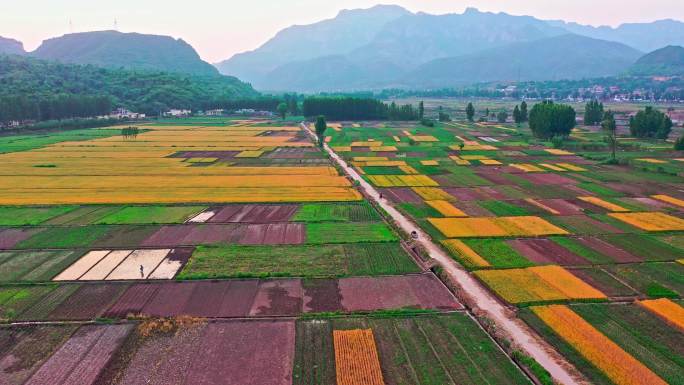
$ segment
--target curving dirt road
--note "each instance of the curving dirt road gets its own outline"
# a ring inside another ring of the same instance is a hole
[[[343,168],[348,175],[360,184],[365,193],[384,209],[396,222],[399,227],[407,233],[417,232],[418,236],[417,242],[421,244],[433,259],[438,262],[451,278],[468,296],[472,298],[478,308],[485,312],[488,318],[494,321],[499,329],[505,331],[509,338],[513,343],[521,348],[547,370],[557,382],[566,385],[575,385],[584,384],[567,368],[575,369],[561,357],[545,342],[518,319],[474,278],[430,239],[428,235],[418,226],[398,211],[385,199],[381,199],[378,191],[365,180],[325,143],[323,148],[339,166]],[[302,122],[301,126],[312,138],[316,142],[316,137],[306,124]]]

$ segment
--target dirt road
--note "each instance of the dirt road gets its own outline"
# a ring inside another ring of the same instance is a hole
[[[417,242],[421,244],[433,259],[439,263],[460,289],[473,299],[477,307],[486,313],[488,318],[494,321],[499,329],[505,331],[509,338],[546,369],[556,381],[566,385],[578,385],[584,383],[569,372],[571,366],[556,354],[550,352],[551,347],[518,319],[490,293],[481,284],[431,240],[429,236],[418,226],[398,211],[385,199],[381,199],[378,191],[368,183],[351,167],[325,143],[323,148],[339,166],[343,168],[350,177],[359,183],[365,194],[382,207],[395,221],[400,228],[409,234],[414,231],[418,234]],[[302,122],[302,128],[309,133],[316,142],[316,135]]]

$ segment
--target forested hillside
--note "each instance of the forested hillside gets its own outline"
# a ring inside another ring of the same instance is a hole
[[[93,66],[70,65],[44,61],[25,57],[0,55],[0,103],[4,100],[15,108],[27,108],[35,110],[35,104],[69,96],[105,97],[109,99],[113,107],[125,107],[135,111],[154,115],[171,108],[186,108],[195,110],[222,106],[239,99],[252,99],[260,96],[249,84],[244,83],[233,77],[216,75],[212,76],[198,76],[148,71],[134,71],[105,69]],[[24,101],[9,103],[9,98],[19,97]]]

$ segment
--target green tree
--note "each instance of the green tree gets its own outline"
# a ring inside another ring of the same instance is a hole
[[[532,109],[529,116],[529,125],[535,137],[543,139],[550,139],[554,137],[567,137],[576,124],[576,112],[570,105],[556,104],[551,101],[545,101],[535,105]]]
[[[522,123],[522,119],[520,107],[517,105],[516,105],[513,112],[513,118],[515,123],[519,125]]]
[[[467,120],[471,122],[473,122],[475,111],[474,107],[472,103],[468,103],[467,107],[466,108],[466,112]]]
[[[421,122],[424,118],[424,102],[422,101],[420,101],[418,106],[418,110],[419,120],[421,120]]]
[[[675,142],[674,146],[674,150],[677,151],[684,151],[684,136],[680,136]]]
[[[521,122],[527,122],[529,118],[528,115],[528,106],[526,102],[524,100],[521,104],[520,109]]]
[[[318,116],[315,125],[315,132],[318,139],[318,145],[322,147],[324,143],[325,137],[325,132],[327,129],[327,125],[325,117],[321,115],[322,116]]]
[[[288,104],[284,102],[281,102],[277,107],[277,112],[282,117],[280,118],[284,120],[289,109]]]
[[[440,111],[438,114],[438,118],[440,122],[450,122],[451,120],[450,115]]]
[[[673,124],[669,117],[665,114],[657,110],[650,106],[647,106],[644,111],[639,111],[636,115],[630,119],[630,131],[633,136],[640,138],[648,138],[667,139],[671,131]]]
[[[500,123],[506,123],[506,122],[508,118],[508,113],[504,108],[504,110],[498,113],[497,116],[497,121]]]
[[[594,99],[589,102],[585,105],[584,120],[584,124],[588,126],[593,126],[597,125],[601,123],[604,117],[604,107],[602,102],[601,104],[598,100]]]
[[[604,113],[604,116],[601,125],[602,129],[605,135],[605,139],[608,144],[611,151],[611,160],[614,164],[616,161],[617,137],[617,127],[613,112],[609,110]]]

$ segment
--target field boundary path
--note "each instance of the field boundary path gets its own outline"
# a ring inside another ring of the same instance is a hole
[[[415,231],[418,235],[417,241],[444,270],[459,287],[465,293],[472,299],[478,308],[485,312],[487,316],[495,322],[498,327],[505,332],[512,341],[547,370],[555,380],[564,385],[579,385],[584,383],[567,369],[573,367],[566,361],[551,347],[519,320],[510,315],[510,311],[502,304],[480,283],[450,257],[438,246],[432,240],[421,228],[394,208],[386,199],[381,199],[378,191],[367,182],[334,151],[325,142],[322,147],[330,156],[345,172],[348,176],[359,183],[367,197],[372,199],[390,215],[401,229],[409,234]],[[311,136],[313,141],[317,142],[316,134],[304,123],[300,126]]]

